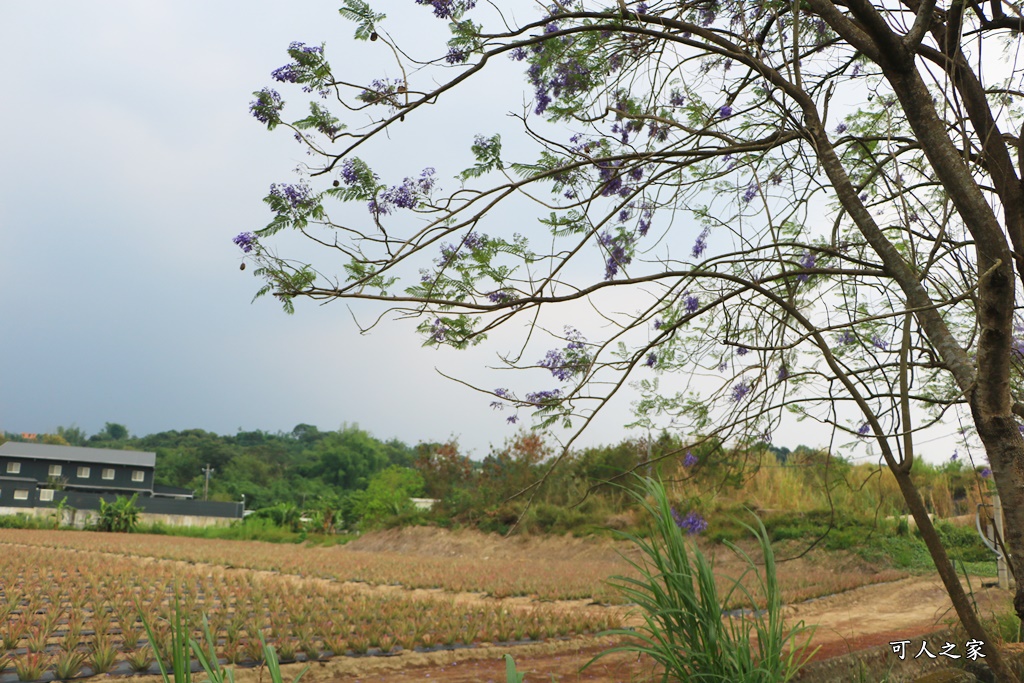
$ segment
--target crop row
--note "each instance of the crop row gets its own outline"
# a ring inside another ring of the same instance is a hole
[[[600,631],[620,625],[614,612],[598,608],[567,610],[552,605],[510,606],[491,601],[444,598],[415,598],[400,592],[368,589],[320,580],[232,571],[220,566],[200,566],[37,547],[23,548],[0,556],[0,671],[10,666],[21,680],[36,680],[49,668],[59,678],[71,677],[85,666],[93,673],[103,673],[121,665],[143,671],[153,665],[153,651],[139,615],[153,623],[156,651],[169,652],[174,610],[179,608],[187,627],[197,639],[203,639],[203,615],[207,617],[218,656],[235,664],[260,658],[259,634],[274,645],[283,662],[301,655],[314,659],[346,654],[387,653],[393,650],[547,639]]]
[[[498,598],[517,596],[533,596],[543,600],[576,599],[587,598],[607,603],[619,598],[605,583],[609,576],[628,570],[626,563],[603,560],[544,560],[544,571],[537,571],[535,562],[529,559],[479,558],[458,557],[458,571],[453,571],[453,558],[385,552],[363,552],[348,550],[344,546],[316,547],[246,541],[230,541],[137,534],[132,535],[63,531],[0,529],[0,541],[43,546],[106,552],[124,555],[214,564],[344,581],[354,581],[377,585],[402,585],[409,588],[432,588],[455,592],[479,592]]]
[[[442,557],[392,552],[361,552],[340,546],[324,547],[278,544],[250,541],[227,541],[138,534],[130,535],[67,531],[0,529],[0,544],[7,543],[111,553],[121,556],[164,559],[276,572],[298,576],[377,585],[399,585],[409,588],[439,589],[451,592],[480,592],[495,597],[531,596],[541,600],[591,599],[605,604],[622,602],[622,597],[606,582],[610,576],[633,573],[626,562],[591,558],[553,559],[520,558]],[[906,576],[906,572],[891,570],[870,573],[854,569],[845,572],[813,571],[786,571],[778,575],[784,601],[790,603]],[[726,567],[716,572],[726,589],[734,578]],[[743,582],[752,590],[753,575],[746,575]]]

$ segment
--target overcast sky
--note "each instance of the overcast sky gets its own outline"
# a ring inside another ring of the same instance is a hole
[[[266,225],[271,215],[261,200],[272,182],[295,182],[291,169],[306,158],[287,132],[269,133],[247,113],[253,91],[272,84],[269,72],[290,60],[285,51],[290,42],[325,43],[337,69],[356,54],[351,25],[337,15],[338,2],[219,2],[175,1],[4,3],[0,25],[0,57],[7,66],[0,118],[0,321],[0,430],[41,433],[72,424],[94,434],[108,421],[125,424],[136,436],[169,429],[201,428],[229,435],[239,429],[287,430],[304,421],[328,430],[353,422],[382,439],[396,437],[410,443],[455,437],[478,458],[516,432],[483,396],[441,377],[436,371],[491,383],[479,368],[497,363],[492,349],[461,353],[423,349],[408,324],[390,324],[361,337],[346,306],[299,303],[296,315],[287,317],[272,298],[249,303],[259,282],[239,269],[240,253],[231,238]],[[384,171],[407,172],[410,160],[422,168],[457,137],[457,147],[467,151],[473,134],[492,131],[480,121],[500,118],[510,108],[486,110],[481,88],[501,92],[499,82],[480,83],[474,99],[444,113],[435,136],[392,148],[375,156]],[[392,29],[422,31],[426,37],[445,28],[428,9],[406,2],[385,3]],[[587,439],[589,443],[618,440],[629,415],[627,401]],[[367,74],[395,69],[382,61],[381,65],[359,63]]]
[[[231,240],[237,233],[262,228],[272,216],[261,200],[272,182],[296,182],[291,170],[307,158],[285,130],[269,133],[247,113],[253,91],[272,84],[269,72],[291,60],[284,51],[290,42],[325,43],[335,71],[355,79],[397,75],[391,61],[367,59],[369,44],[352,42],[353,26],[337,16],[337,1],[216,3],[195,0],[60,2],[5,3],[0,15],[0,57],[7,66],[0,127],[0,430],[41,433],[72,424],[94,434],[108,421],[125,424],[134,435],[195,427],[225,434],[243,430],[289,431],[300,422],[331,430],[353,422],[384,440],[396,437],[411,444],[455,438],[477,459],[517,431],[489,407],[490,398],[442,377],[438,371],[487,387],[509,385],[486,366],[499,365],[495,352],[508,350],[511,336],[491,346],[461,353],[422,348],[409,323],[389,323],[362,337],[352,319],[372,320],[376,309],[298,302],[295,316],[286,316],[272,298],[249,303],[260,282],[239,268],[241,254]],[[396,131],[386,143],[362,152],[389,181],[467,153],[473,135],[506,131],[512,124],[504,114],[523,105],[521,64],[508,62],[436,111],[427,112],[421,127]],[[427,48],[445,25],[409,0],[376,3],[390,15],[387,25],[405,45]],[[581,443],[611,443],[627,436],[630,396],[622,396]],[[827,432],[815,438],[805,425],[776,435],[779,445],[825,445]],[[300,93],[281,87],[286,100]]]

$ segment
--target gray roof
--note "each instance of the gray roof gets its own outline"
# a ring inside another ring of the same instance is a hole
[[[78,462],[101,465],[105,464],[155,468],[156,453],[149,452],[80,447],[9,441],[0,445],[0,456],[33,459]]]

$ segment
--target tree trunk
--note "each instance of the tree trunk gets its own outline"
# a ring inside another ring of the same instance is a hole
[[[902,494],[913,516],[959,619],[971,639],[981,641],[989,646],[983,650],[988,665],[1001,683],[1011,683],[1019,680],[1009,667],[998,648],[982,625],[952,565],[926,509],[918,489],[911,480],[910,473],[895,469],[894,473]],[[1018,601],[1021,594],[1018,588]]]

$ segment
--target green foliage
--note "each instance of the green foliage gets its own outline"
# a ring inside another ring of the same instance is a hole
[[[417,470],[393,465],[376,474],[370,481],[368,488],[364,491],[357,492],[350,496],[352,517],[365,526],[373,526],[381,523],[389,517],[414,514],[414,506],[409,498],[421,496],[425,485],[423,477]]]
[[[205,613],[202,618],[204,641],[210,649],[205,652],[202,645],[192,637],[183,611],[175,595],[175,605],[171,618],[169,652],[161,652],[154,632],[146,613],[140,604],[135,605],[142,622],[164,683],[193,683],[192,658],[194,656],[206,674],[208,683],[234,683],[234,668],[223,668],[216,654],[215,647],[216,642]],[[262,652],[262,658],[272,683],[285,683],[274,648],[266,643],[262,631],[258,631]],[[308,665],[290,683],[297,683],[308,670]],[[170,672],[165,662],[170,662]]]
[[[137,504],[138,494],[134,494],[129,498],[118,495],[112,504],[104,499],[100,499],[100,506],[99,515],[95,523],[95,528],[99,531],[129,533],[135,531],[138,524],[140,509]]]
[[[791,680],[813,653],[809,649],[811,630],[801,622],[787,630],[783,622],[781,592],[777,582],[773,550],[765,527],[758,519],[756,527],[746,527],[757,538],[764,564],[763,574],[753,559],[733,544],[726,544],[748,564],[748,571],[757,577],[759,595],[752,594],[738,581],[720,598],[712,562],[686,539],[674,519],[668,495],[660,481],[643,479],[642,491],[633,494],[652,525],[650,541],[629,533],[620,534],[639,549],[642,560],[626,560],[638,571],[638,578],[617,576],[612,584],[631,602],[637,604],[645,624],[636,631],[623,629],[610,632],[631,640],[596,657],[620,651],[649,655],[664,670],[666,679],[777,683]],[[736,593],[752,606],[751,612],[723,620],[723,605],[732,603]],[[758,598],[765,599],[766,609],[758,612]]]

